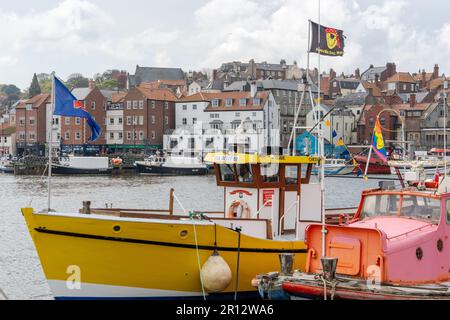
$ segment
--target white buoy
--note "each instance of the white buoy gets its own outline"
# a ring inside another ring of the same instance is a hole
[[[203,280],[204,288],[210,293],[216,293],[224,291],[230,284],[232,279],[232,273],[230,268],[226,261],[221,257],[216,250],[208,259],[202,267],[201,271],[201,275]]]

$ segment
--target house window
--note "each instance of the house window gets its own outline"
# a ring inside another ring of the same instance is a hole
[[[226,107],[231,107],[233,104],[233,99],[226,99],[225,102]]]
[[[130,131],[127,131],[127,139],[130,140],[131,140],[131,138],[132,136]]]
[[[394,83],[388,83],[388,90],[393,91],[396,89],[396,84]]]
[[[133,103],[133,109],[137,109],[138,105],[138,101],[134,100]]]
[[[138,116],[134,115],[136,116],[133,116],[133,125],[137,125],[138,123]]]
[[[193,110],[197,110],[197,105],[194,104],[193,106]]]
[[[187,105],[183,105],[182,108],[182,110],[185,110],[183,111],[187,110]]]
[[[407,89],[407,85],[405,84],[403,84],[403,90],[406,91]]]
[[[118,121],[119,124],[123,124],[123,119],[124,118],[120,117],[119,116]]]
[[[21,117],[20,119],[19,117],[19,126],[25,126],[25,118]]]
[[[245,107],[246,105],[246,101],[248,100],[244,99],[240,99],[240,105],[241,107]]]
[[[65,117],[65,125],[70,125],[71,119],[70,117]]]
[[[165,124],[168,125],[169,123],[169,117],[167,116],[165,116]]]
[[[169,104],[166,100],[166,102],[164,102],[165,109],[168,109],[169,108]]]
[[[30,117],[29,120],[29,124],[30,126],[34,126],[35,124],[35,117]]]
[[[76,132],[76,140],[81,140],[81,133],[80,132]]]
[[[35,140],[36,138],[36,136],[34,132],[30,132],[29,135],[29,139],[31,140]]]
[[[127,101],[127,109],[129,109],[130,111],[131,107],[131,101]]]
[[[255,117],[257,116],[257,113],[256,112],[252,112],[252,116]]]
[[[70,132],[66,132],[65,135],[65,140],[69,140],[70,138]]]
[[[212,106],[214,107],[218,107],[219,105],[219,100],[217,99],[213,99],[212,102]]]
[[[139,131],[139,140],[144,140],[144,131]]]
[[[260,99],[258,98],[254,98],[253,101],[253,105],[255,106],[259,106],[260,104]]]
[[[139,103],[139,109],[143,109],[144,105],[144,101],[142,100],[140,100]]]
[[[139,125],[144,125],[144,116],[139,116]]]
[[[118,133],[118,138],[121,139],[123,138],[123,133],[121,132]]]
[[[240,117],[240,112],[236,112],[235,115],[235,117]]]
[[[155,131],[152,131],[151,134],[152,139],[155,140],[156,138],[156,136]]]
[[[154,115],[152,115],[151,118],[152,124],[155,124],[156,123],[156,119]]]
[[[187,125],[187,118],[183,118],[182,120],[182,124],[185,125]]]
[[[380,120],[381,125],[384,126],[386,124],[386,120],[385,117],[381,117]]]
[[[132,120],[130,119],[132,119],[131,116],[127,116],[127,125],[131,125],[132,124]]]
[[[95,110],[96,108],[96,104],[94,100],[93,102],[92,100],[91,105],[92,110]]]
[[[112,131],[110,134],[110,139],[114,139],[114,134]]]
[[[81,123],[81,118],[77,117],[76,117],[75,121],[76,125],[80,125]]]
[[[33,105],[31,104],[26,104],[26,109],[27,111],[31,111],[33,109]]]
[[[156,105],[156,102],[155,101],[151,101],[151,105],[152,109],[155,109]]]
[[[109,119],[109,123],[110,125],[114,125],[114,118],[112,117],[110,118]]]
[[[19,135],[19,139],[21,140],[25,140],[25,136],[26,138],[25,133],[26,132],[20,132]]]

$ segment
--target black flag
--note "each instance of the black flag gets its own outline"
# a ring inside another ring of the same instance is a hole
[[[320,26],[320,33],[319,30],[319,25],[311,21],[311,25],[310,25],[312,32],[312,41],[310,47],[310,52],[317,53],[328,56],[343,56],[345,43],[344,42],[345,37],[342,30],[337,29],[323,26]],[[319,44],[319,36],[320,38],[320,47]]]

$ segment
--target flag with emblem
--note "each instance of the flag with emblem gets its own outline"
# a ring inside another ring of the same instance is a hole
[[[92,137],[88,140],[91,142],[97,140],[101,133],[101,127],[97,124],[93,118],[85,108],[82,102],[77,99],[70,91],[59,79],[55,77],[54,82],[54,86],[55,106],[54,115],[57,115],[67,117],[75,117],[82,118],[86,119],[87,123],[90,127],[92,132]]]
[[[344,56],[345,38],[342,30],[337,29],[320,25],[314,22],[310,21],[310,26],[312,33],[312,40],[310,46],[310,52],[328,56]]]

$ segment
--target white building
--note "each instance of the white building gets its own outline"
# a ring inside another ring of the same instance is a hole
[[[321,119],[325,117],[322,123],[318,126],[316,130],[324,128],[324,138],[333,143],[336,144],[340,138],[343,138],[345,144],[349,146],[352,142],[352,132],[355,128],[355,117],[352,111],[350,111],[344,108],[339,109],[335,109],[331,112],[331,108],[325,105],[321,104],[315,109],[317,110],[308,112],[306,119],[307,127],[313,127],[317,124],[317,119]],[[336,137],[333,137],[333,132],[336,132]],[[316,112],[316,115],[313,113]]]
[[[176,131],[171,135],[165,137],[164,148],[173,152],[196,154],[208,152],[213,148],[217,150],[223,150],[234,144],[238,144],[246,147],[248,151],[257,152],[268,146],[280,146],[280,126],[279,107],[270,91],[264,91],[256,92],[256,86],[249,92],[199,93],[188,97],[176,103]]]
[[[123,120],[123,104],[113,104],[108,107],[106,113],[106,143],[109,145],[120,145],[124,143],[123,134],[124,127]]]

